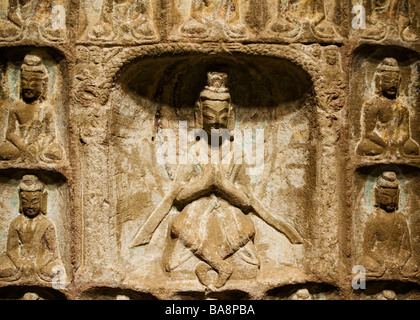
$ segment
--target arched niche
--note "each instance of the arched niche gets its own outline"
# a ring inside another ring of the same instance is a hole
[[[349,83],[349,118],[351,125],[351,140],[349,145],[351,153],[357,157],[357,166],[370,165],[378,161],[385,163],[389,161],[404,163],[408,161],[412,164],[418,166],[419,156],[409,156],[401,155],[394,151],[390,150],[391,154],[386,155],[387,149],[383,154],[371,156],[362,154],[364,151],[358,147],[366,133],[366,125],[364,122],[365,113],[364,104],[369,101],[375,106],[378,106],[378,99],[373,100],[377,93],[378,89],[375,81],[381,63],[387,58],[393,59],[397,62],[401,78],[396,99],[389,101],[388,105],[397,104],[403,105],[408,111],[408,115],[407,120],[402,121],[397,119],[398,115],[394,112],[393,117],[394,121],[398,126],[393,125],[389,120],[388,125],[376,123],[377,126],[400,127],[397,132],[388,134],[393,134],[397,137],[406,133],[401,131],[403,127],[408,121],[409,129],[408,133],[410,137],[416,144],[420,144],[420,130],[417,129],[420,123],[420,97],[418,88],[420,73],[420,55],[416,52],[407,48],[396,46],[370,45],[362,45],[353,52],[353,57],[351,65],[351,73]],[[375,118],[371,121],[377,121]]]
[[[312,77],[296,62],[283,58],[221,53],[209,55],[191,53],[180,56],[167,56],[134,59],[120,71],[115,88],[109,99],[112,107],[111,134],[111,160],[116,193],[114,202],[121,263],[127,272],[126,282],[134,282],[155,270],[154,279],[165,276],[161,260],[165,247],[165,239],[169,220],[178,213],[174,206],[158,227],[149,245],[138,248],[130,248],[130,243],[137,231],[173,186],[175,170],[178,164],[159,164],[156,151],[162,142],[160,134],[165,129],[171,129],[179,139],[180,121],[186,121],[188,131],[194,128],[194,105],[206,83],[208,71],[221,71],[228,75],[228,85],[236,114],[235,130],[248,130],[264,129],[264,163],[263,170],[249,179],[249,187],[256,198],[276,216],[292,225],[304,239],[309,234],[308,217],[312,211],[312,199],[315,188],[315,167],[317,133],[316,129],[318,105]],[[305,267],[303,263],[304,246],[291,244],[284,236],[254,215],[253,220],[257,230],[255,245],[271,267],[282,269],[278,265],[289,264],[292,275],[295,271],[302,277]],[[280,283],[290,281],[289,277],[279,277],[272,281]],[[177,149],[178,156],[182,152]]]
[[[54,131],[55,139],[60,146],[62,155],[60,160],[30,161],[25,160],[21,163],[14,161],[0,161],[0,165],[19,167],[32,167],[30,168],[43,167],[52,168],[60,171],[68,165],[69,149],[69,139],[68,135],[69,121],[69,90],[70,86],[69,79],[69,69],[67,57],[60,51],[54,48],[42,47],[23,46],[21,47],[12,47],[0,49],[0,76],[1,80],[0,97],[0,145],[6,140],[6,132],[8,124],[8,118],[10,109],[17,103],[22,100],[21,95],[21,69],[25,56],[29,54],[35,55],[41,58],[42,63],[45,67],[47,79],[45,98],[41,105],[46,106],[51,106],[54,120],[50,131]]]
[[[19,228],[26,223],[21,220],[19,224],[13,224],[23,213],[20,212],[20,203],[19,186],[24,176],[31,175],[36,176],[45,187],[47,199],[45,216],[54,228],[55,234],[55,239],[49,239],[50,243],[55,243],[57,247],[57,256],[55,262],[59,262],[63,269],[55,268],[64,274],[59,284],[39,277],[39,273],[29,273],[29,276],[20,275],[16,278],[0,278],[0,286],[17,285],[25,286],[29,283],[36,286],[52,286],[56,289],[62,289],[61,287],[69,285],[73,277],[72,273],[73,269],[71,251],[71,227],[72,219],[71,214],[70,189],[67,178],[62,174],[53,170],[33,169],[20,169],[10,168],[0,170],[0,205],[3,209],[0,219],[0,255],[3,256],[7,254],[9,237],[14,232],[20,232],[13,229],[12,226]],[[30,250],[27,248],[43,248],[49,245],[43,242],[46,236],[38,234],[38,241],[32,241],[30,247],[26,242],[25,249],[19,248],[19,250]],[[44,230],[41,223],[37,222],[33,227],[38,232]],[[28,261],[34,263],[38,269],[39,267],[37,259],[32,259]],[[21,238],[29,237],[28,233],[20,235]],[[23,266],[28,268],[27,264]]]
[[[353,210],[352,219],[353,223],[352,234],[352,265],[360,265],[365,268],[367,280],[381,281],[390,280],[416,282],[416,269],[420,264],[420,237],[418,236],[420,228],[420,204],[418,192],[420,187],[419,183],[420,169],[410,165],[393,163],[383,164],[378,164],[360,167],[355,171],[353,195]],[[379,179],[385,172],[394,172],[399,190],[396,210],[386,213],[395,220],[384,220],[376,202],[376,191]],[[384,257],[380,268],[375,267],[371,260],[381,261],[378,257]],[[391,253],[385,256],[384,252],[399,252],[398,256]],[[392,270],[392,263],[397,264],[399,269]],[[384,239],[385,234],[390,238]]]

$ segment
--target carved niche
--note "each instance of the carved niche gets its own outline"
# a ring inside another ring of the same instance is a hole
[[[164,281],[180,291],[231,290],[249,281],[264,279],[274,286],[297,281],[307,281],[306,266],[301,263],[305,249],[304,238],[309,231],[303,222],[310,206],[313,179],[309,164],[313,161],[314,151],[309,142],[314,133],[311,124],[313,102],[310,98],[310,81],[302,70],[280,60],[263,59],[256,61],[246,56],[242,57],[244,65],[240,67],[226,57],[211,58],[198,56],[192,59],[182,58],[138,61],[126,68],[110,98],[113,107],[112,144],[116,192],[114,197],[121,268],[126,269],[124,283],[131,286],[148,283],[153,277],[157,282]],[[251,153],[239,155],[242,164],[235,164],[232,151],[235,145],[251,147]],[[278,78],[268,71],[274,64],[286,78]],[[270,90],[265,94],[256,94],[255,81],[259,90]],[[212,129],[217,131],[218,137],[211,143]],[[226,148],[230,150],[225,158],[220,151]],[[255,140],[265,150],[256,150]],[[212,157],[219,159],[218,163],[212,163]],[[303,209],[302,203],[306,204],[308,209]],[[295,90],[287,89],[291,84]],[[149,79],[146,87],[144,79]]]
[[[420,62],[413,55],[411,60],[402,59],[405,55],[410,56],[413,52],[393,51],[394,57],[385,55],[382,49],[372,48],[369,53],[361,49],[360,56],[354,61],[355,73],[352,79],[350,96],[351,116],[353,124],[353,149],[361,162],[388,161],[415,161],[419,158],[420,152],[419,144],[420,138],[420,133],[417,129],[420,119],[418,101],[418,94],[417,85],[419,77],[417,70]]]
[[[2,195],[2,206],[3,210],[0,223],[2,236],[1,240],[0,271],[0,282],[3,286],[8,283],[23,285],[38,285],[61,289],[68,285],[70,260],[69,254],[70,246],[69,241],[65,241],[69,236],[66,226],[69,222],[68,192],[66,184],[54,174],[49,173],[48,176],[41,172],[44,182],[36,175],[19,172],[1,173],[0,184]],[[58,178],[57,182],[52,182],[50,177]]]
[[[7,95],[2,102],[2,113],[0,153],[0,161],[19,165],[28,164],[36,164],[53,165],[61,163],[66,159],[66,136],[63,132],[67,118],[64,95],[60,88],[64,85],[61,75],[63,71],[44,51],[30,51],[22,56],[22,61],[7,56],[5,73],[4,90]]]
[[[354,264],[364,266],[367,280],[386,280],[415,281],[419,271],[419,238],[417,234],[420,226],[418,217],[419,207],[418,189],[419,185],[418,177],[419,172],[418,168],[398,165],[386,165],[360,168],[356,173],[356,185],[354,201],[354,223],[353,227],[354,239]]]

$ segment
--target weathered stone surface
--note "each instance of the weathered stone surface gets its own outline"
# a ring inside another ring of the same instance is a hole
[[[54,299],[268,299],[291,300],[345,299],[420,299],[420,88],[419,1],[258,0],[79,0],[0,0],[0,298],[29,300]]]

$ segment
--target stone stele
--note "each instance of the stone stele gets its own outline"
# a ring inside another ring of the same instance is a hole
[[[420,300],[420,6],[418,0],[96,0],[0,0],[0,299],[21,300],[182,300],[186,299],[255,300]]]

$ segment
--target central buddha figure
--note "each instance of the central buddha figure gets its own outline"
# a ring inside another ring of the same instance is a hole
[[[170,272],[182,264],[193,255],[199,259],[194,271],[199,281],[210,289],[224,286],[234,271],[236,266],[230,257],[237,255],[247,264],[259,267],[260,263],[253,241],[256,231],[250,212],[255,213],[267,223],[285,235],[293,243],[302,243],[301,237],[293,228],[267,211],[249,191],[245,182],[237,177],[245,175],[244,165],[234,162],[230,152],[222,152],[225,147],[231,151],[232,137],[229,131],[233,129],[235,114],[228,88],[226,86],[227,74],[218,72],[209,72],[208,77],[208,84],[201,93],[195,107],[195,126],[206,139],[199,139],[192,150],[208,151],[206,160],[202,156],[193,165],[200,168],[195,179],[186,178],[182,171],[187,165],[180,165],[174,187],[148,219],[137,234],[132,246],[147,244],[159,224],[173,205],[180,211],[170,225],[169,238],[164,256],[164,263],[166,271]],[[214,277],[210,271],[215,271],[218,276]]]

